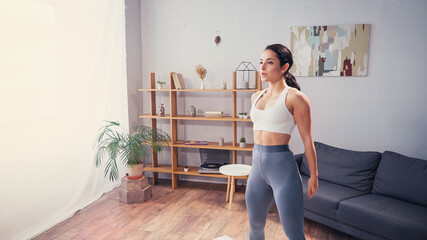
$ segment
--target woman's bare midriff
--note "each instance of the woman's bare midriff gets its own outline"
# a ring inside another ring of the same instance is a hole
[[[255,132],[254,130],[254,142],[259,145],[289,145],[291,137],[292,136],[288,134],[269,132],[260,130],[256,130]]]

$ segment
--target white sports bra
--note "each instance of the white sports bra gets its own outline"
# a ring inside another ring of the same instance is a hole
[[[290,135],[293,131],[296,124],[294,120],[293,116],[289,111],[286,105],[286,98],[288,91],[290,88],[288,85],[283,91],[276,101],[273,105],[263,110],[256,109],[256,103],[265,92],[268,89],[264,89],[258,96],[253,103],[250,112],[250,116],[253,123],[253,130],[261,130],[271,132],[288,134]]]

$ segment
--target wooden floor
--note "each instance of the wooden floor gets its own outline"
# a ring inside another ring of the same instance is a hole
[[[98,200],[77,213],[71,218],[59,224],[35,238],[36,240],[49,239],[136,239],[159,240],[166,239],[211,240],[226,235],[234,240],[241,239],[248,240],[249,224],[244,199],[244,187],[240,186],[236,189],[233,202],[233,207],[231,211],[226,208],[226,184],[220,184],[185,182],[180,182],[178,189],[172,191],[170,181],[163,180],[153,187],[153,196],[148,202],[137,204],[125,204],[118,201],[118,188],[106,194]],[[355,240],[355,238],[310,220],[305,219],[305,232],[307,240],[313,239],[330,240],[342,239],[349,240]],[[272,207],[269,213],[265,229],[266,240],[287,239],[282,229],[276,208]]]

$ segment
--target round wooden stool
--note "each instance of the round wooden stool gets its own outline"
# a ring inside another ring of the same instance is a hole
[[[220,173],[228,176],[227,190],[226,201],[230,200],[228,209],[231,210],[232,202],[233,198],[233,194],[235,190],[234,188],[235,182],[235,177],[240,176],[248,176],[250,172],[251,168],[251,166],[250,165],[240,164],[229,164],[220,167],[219,170]]]

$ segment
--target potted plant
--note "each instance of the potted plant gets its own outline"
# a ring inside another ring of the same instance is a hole
[[[241,137],[240,140],[240,148],[245,148],[246,146],[246,141],[245,137]]]
[[[247,119],[247,113],[246,112],[242,112],[238,114],[239,116],[239,118],[243,119]]]
[[[162,89],[164,87],[162,86],[166,84],[166,83],[162,81],[157,81],[157,87],[158,89]]]
[[[161,130],[141,125],[136,127],[132,133],[129,132],[120,127],[120,123],[116,121],[107,121],[107,124],[103,127],[99,129],[99,133],[97,137],[96,144],[97,152],[95,156],[95,163],[98,168],[101,165],[106,153],[108,156],[104,171],[105,177],[109,175],[109,181],[115,181],[119,179],[118,160],[119,158],[129,169],[128,179],[138,179],[143,177],[142,171],[143,167],[143,162],[146,157],[150,156],[153,150],[158,152],[162,151],[165,146],[169,145],[170,139],[169,135]]]

